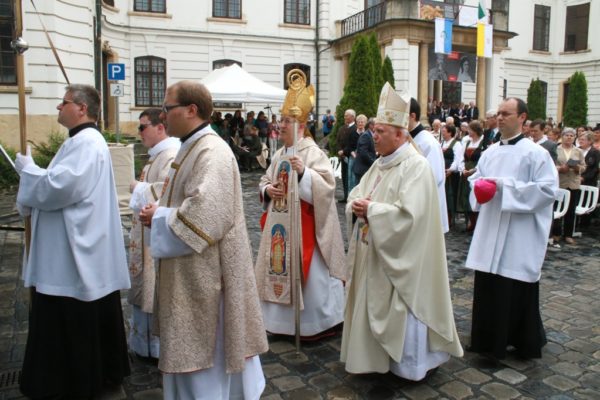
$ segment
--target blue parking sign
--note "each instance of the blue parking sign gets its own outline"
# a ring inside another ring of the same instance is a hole
[[[123,63],[108,63],[107,66],[107,76],[108,80],[114,81],[117,80],[125,80],[125,64]]]

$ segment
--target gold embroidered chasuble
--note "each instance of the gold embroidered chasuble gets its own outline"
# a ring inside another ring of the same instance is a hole
[[[394,160],[382,165],[380,160],[376,161],[349,195],[346,212],[350,228],[352,215],[352,201],[370,196],[371,200],[367,214],[368,226],[364,225],[364,219],[358,219],[350,239],[348,259],[352,274],[348,290],[341,353],[341,360],[346,363],[346,369],[353,372],[388,372],[391,359],[401,362],[403,350],[408,311],[412,312],[415,317],[429,328],[427,332],[429,351],[443,351],[456,356],[462,356],[462,350],[455,327],[449,287],[444,237],[442,231],[436,184],[427,160],[411,146],[407,146]]]
[[[141,308],[143,312],[149,313],[153,312],[155,278],[156,274],[153,257],[151,257],[148,238],[149,230],[140,223],[138,214],[133,212],[132,225],[130,233],[129,252],[129,270],[131,281],[131,288],[128,293],[128,302]],[[148,204],[158,201],[162,192],[163,184],[167,176],[178,149],[172,147],[165,149],[150,159],[141,172],[140,182],[151,183],[143,190],[143,195]]]
[[[160,337],[159,370],[168,373],[185,373],[213,367],[220,298],[223,302],[225,358],[227,374],[243,371],[246,358],[265,352],[268,348],[252,265],[252,254],[248,238],[242,200],[242,192],[237,162],[229,147],[219,136],[212,132],[196,138],[190,138],[181,149],[173,162],[165,192],[160,201],[160,206],[176,208],[170,215],[169,226],[175,235],[195,251],[190,255],[160,259],[154,320],[156,332]]]
[[[311,138],[305,137],[297,143],[297,154],[308,168],[305,173],[311,173],[311,189],[313,198],[316,244],[329,270],[330,276],[342,280],[346,279],[346,271],[343,241],[335,201],[335,180],[330,163],[326,155]],[[272,208],[282,208],[281,204],[271,201],[266,205],[268,213],[259,248],[255,269],[259,294],[262,300],[291,305],[289,293],[285,296],[287,290],[283,287],[283,295],[279,294],[279,288],[271,283],[273,274],[279,264],[281,249],[285,249],[286,253],[284,257],[289,257],[291,245],[288,237],[279,233],[278,226],[283,225]],[[280,163],[286,148],[281,148],[275,154],[271,164],[261,179],[259,186],[259,190],[262,195],[266,186],[282,179]],[[281,241],[286,241],[284,246]],[[288,285],[292,284],[291,280]]]

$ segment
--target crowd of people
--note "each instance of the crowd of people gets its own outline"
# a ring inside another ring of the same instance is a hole
[[[343,322],[340,358],[349,373],[391,373],[412,381],[422,380],[451,358],[463,356],[452,309],[444,236],[460,212],[465,213],[474,237],[465,266],[475,271],[471,337],[467,350],[502,360],[510,350],[524,358],[539,358],[546,339],[539,309],[539,280],[550,233],[572,243],[569,212],[563,224],[553,223],[553,206],[559,185],[576,197],[580,184],[594,184],[598,178],[600,128],[562,129],[556,142],[549,138],[553,128],[546,120],[527,121],[527,105],[519,98],[508,98],[479,121],[472,103],[463,119],[432,120],[432,131],[422,126],[419,102],[384,84],[376,115],[369,118],[347,109],[337,135],[336,152],[342,163],[342,180],[349,241],[346,252],[336,206],[336,182],[328,155],[314,142],[313,89],[296,69],[278,120],[248,113],[245,120],[239,111],[222,119],[213,111],[211,93],[199,82],[180,81],[167,88],[162,109],[147,109],[139,115],[139,133],[151,156],[138,179],[132,183],[130,207],[134,210],[127,261],[108,147],[96,127],[101,99],[94,87],[70,84],[58,108],[58,121],[69,130],[69,136],[47,170],[37,166],[29,153],[17,155],[15,164],[21,178],[16,204],[22,216],[31,216],[32,234],[30,249],[23,271],[25,286],[32,287],[32,305],[20,390],[30,398],[90,398],[129,375],[128,351],[157,360],[165,399],[258,399],[266,386],[259,355],[268,350],[267,334],[291,335],[298,332],[303,340],[317,340],[336,333]],[[252,168],[258,147],[269,150],[270,163],[257,188],[264,212],[260,222],[262,233],[257,259],[253,260],[246,224],[259,224],[245,219],[239,170]],[[133,313],[128,347],[126,340],[119,291],[128,289]],[[333,117],[328,113],[320,121],[331,130]]]

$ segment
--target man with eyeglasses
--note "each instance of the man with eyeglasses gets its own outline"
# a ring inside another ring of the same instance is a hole
[[[15,164],[20,176],[20,185],[17,199],[18,207],[24,215],[30,214],[32,231],[29,254],[23,270],[24,286],[32,288],[28,335],[20,384],[21,393],[30,398],[92,398],[100,394],[107,383],[118,384],[130,373],[126,340],[119,291],[130,286],[116,190],[108,147],[96,125],[101,104],[98,92],[92,86],[75,84],[67,87],[63,100],[58,106],[58,122],[69,130],[69,135],[47,168],[39,168],[31,157],[29,148],[26,155],[18,154]]]
[[[130,190],[132,194],[130,204],[133,214],[129,245],[129,270],[132,286],[128,293],[128,300],[133,308],[129,342],[131,350],[140,357],[149,357],[157,359],[159,355],[159,338],[151,334],[155,283],[155,268],[149,245],[149,230],[140,223],[138,215],[142,208],[147,205],[158,201],[162,194],[165,180],[169,172],[172,163],[180,147],[181,142],[176,138],[167,137],[165,126],[160,118],[162,110],[158,108],[150,108],[145,110],[140,114],[138,131],[143,144],[148,150],[149,159],[142,171],[139,180],[131,183]]]
[[[491,355],[496,360],[506,358],[508,346],[521,358],[541,358],[541,348],[547,343],[539,309],[539,282],[553,216],[553,205],[558,186],[557,170],[548,151],[530,140],[523,140],[522,127],[527,117],[527,106],[523,100],[516,98],[508,98],[500,104],[496,115],[501,136],[500,142],[489,147],[481,156],[475,173],[468,178],[473,188],[471,203],[473,210],[480,212],[465,267],[475,270],[471,339],[470,351]]]
[[[212,96],[203,84],[191,81],[181,81],[167,88],[161,117],[166,121],[168,135],[181,139],[181,147],[172,164],[160,202],[144,207],[140,215],[141,222],[151,226],[151,252],[158,262],[154,324],[160,343],[159,368],[163,374],[163,393],[165,399],[211,399],[234,398],[258,399],[266,384],[258,355],[268,350],[252,264],[252,255],[245,222],[240,177],[236,160],[230,148],[209,125],[212,112]]]

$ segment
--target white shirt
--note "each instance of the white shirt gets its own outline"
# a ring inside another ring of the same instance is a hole
[[[453,161],[448,170],[455,172],[459,172],[460,166],[464,164],[463,157],[464,157],[464,153],[462,144],[460,140],[456,139],[456,142],[452,148],[454,156]],[[448,141],[443,141],[442,146],[442,150],[446,150],[450,145],[454,137]]]
[[[22,170],[17,201],[21,204],[32,208],[32,230],[31,247],[27,264],[23,271],[24,287],[35,286],[37,291],[48,295],[72,297],[84,301],[96,300],[117,290],[130,288],[130,283],[111,159],[106,141],[96,129],[86,128],[64,142],[46,170],[31,163]]]
[[[521,140],[514,145],[502,145],[496,143],[483,152],[477,166],[477,170],[469,179],[472,186],[479,178],[493,178],[497,180],[497,192],[490,201],[482,205],[477,204],[472,191],[470,200],[474,211],[480,211],[466,263],[467,268],[494,274],[526,282],[536,282],[540,279],[542,266],[547,248],[547,242],[553,217],[553,205],[558,186],[558,174],[548,151],[529,140]]]

